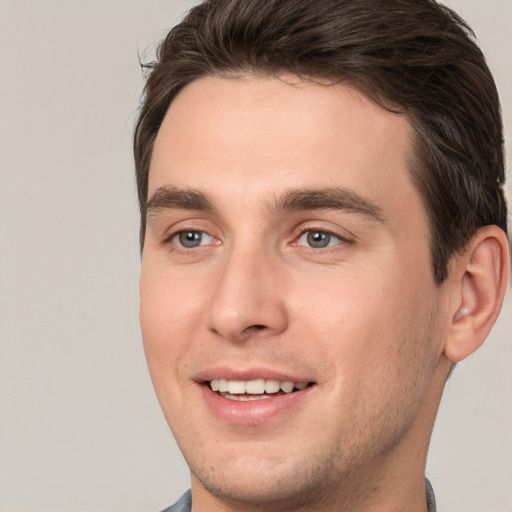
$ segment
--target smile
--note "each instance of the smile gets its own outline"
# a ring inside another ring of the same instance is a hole
[[[266,399],[283,394],[287,394],[305,389],[309,384],[306,382],[301,382],[281,381],[273,379],[261,379],[247,381],[219,379],[214,379],[208,382],[210,389],[219,395],[230,400],[241,401],[249,401]]]
[[[318,387],[316,382],[281,373],[280,375],[273,371],[252,369],[245,371],[218,368],[214,370],[208,370],[194,379],[203,402],[214,417],[229,424],[243,426],[261,424],[270,424],[267,422],[293,421],[311,399],[310,395],[315,393]],[[259,377],[266,374],[267,378]]]

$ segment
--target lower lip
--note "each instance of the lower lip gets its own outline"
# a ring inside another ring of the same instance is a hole
[[[214,392],[207,385],[201,384],[199,386],[204,400],[214,416],[221,420],[234,424],[243,425],[250,425],[264,423],[291,410],[296,408],[299,404],[312,390],[314,386],[308,387],[302,390],[286,394],[278,395],[268,398],[246,401],[231,400],[223,397]]]

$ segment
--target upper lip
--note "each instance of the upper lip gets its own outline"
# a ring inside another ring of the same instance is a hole
[[[218,366],[203,370],[194,375],[193,380],[197,382],[201,383],[215,379],[221,379],[237,381],[249,381],[259,379],[272,379],[280,381],[298,382],[311,382],[314,380],[304,375],[300,375],[294,372],[283,371],[261,367],[254,367],[242,369],[240,368],[235,369],[227,366]]]

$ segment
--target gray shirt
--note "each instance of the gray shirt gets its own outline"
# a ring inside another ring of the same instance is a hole
[[[190,489],[174,504],[161,512],[191,512],[191,502],[192,502]],[[434,493],[430,483],[426,478],[427,505],[428,507],[428,512],[436,512],[436,505]]]

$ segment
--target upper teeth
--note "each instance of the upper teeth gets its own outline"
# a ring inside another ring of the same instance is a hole
[[[286,393],[292,392],[294,388],[301,390],[307,386],[307,382],[299,382],[295,383],[290,381],[280,381],[272,379],[259,379],[248,381],[243,381],[219,379],[213,379],[208,383],[213,391],[226,392],[233,394],[252,394],[275,393],[281,390]]]

